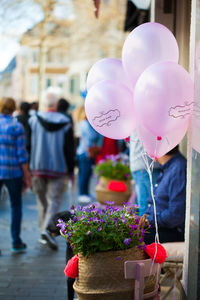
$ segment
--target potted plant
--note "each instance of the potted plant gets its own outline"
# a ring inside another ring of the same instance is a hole
[[[73,210],[73,218],[66,223],[58,219],[58,225],[61,229],[62,234],[70,244],[73,250],[74,254],[78,254],[78,277],[74,284],[74,288],[78,296],[79,300],[101,299],[108,300],[133,299],[134,291],[134,284],[133,280],[126,280],[124,277],[124,262],[130,260],[141,260],[149,258],[144,251],[145,244],[143,240],[145,232],[148,230],[149,226],[146,221],[146,216],[140,217],[136,215],[134,207],[129,207],[125,205],[121,208],[114,207],[111,202],[103,209],[93,205],[84,208],[80,207]],[[155,284],[155,277],[151,276],[146,282],[145,293],[153,291]]]
[[[130,182],[131,178],[131,174],[129,166],[129,160],[127,155],[118,154],[120,155],[110,155],[106,156],[106,158],[102,160],[96,165],[94,169],[94,173],[99,177],[99,182],[96,187],[96,193],[97,199],[101,204],[105,204],[105,201],[113,201],[117,205],[122,205],[123,203],[128,201],[131,195],[131,186]]]

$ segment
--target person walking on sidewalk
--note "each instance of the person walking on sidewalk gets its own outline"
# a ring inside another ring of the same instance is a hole
[[[99,133],[95,131],[89,123],[86,117],[84,105],[80,114],[80,121],[79,125],[80,135],[79,144],[76,151],[78,162],[79,173],[78,174],[78,182],[79,194],[78,201],[81,203],[88,203],[91,201],[91,197],[89,194],[89,186],[94,164],[95,164],[95,160],[97,156],[100,152],[102,141],[101,137]],[[92,150],[92,149],[94,148],[94,154]]]
[[[29,122],[31,129],[31,155],[30,166],[33,177],[33,189],[36,195],[39,213],[39,223],[41,234],[41,238],[39,241],[44,244],[46,243],[52,249],[57,250],[57,244],[55,240],[47,229],[48,226],[51,221],[54,214],[58,212],[66,186],[67,180],[67,177],[73,181],[74,159],[74,143],[73,132],[70,120],[68,117],[56,111],[57,102],[59,98],[59,90],[50,86],[46,91],[42,101],[45,111],[39,113],[30,118]]]
[[[22,212],[22,190],[28,188],[31,183],[31,178],[27,163],[28,157],[26,149],[26,143],[24,129],[22,125],[14,118],[12,117],[12,113],[15,111],[16,107],[15,101],[11,98],[4,98],[0,100],[0,194],[3,184],[7,187],[10,196],[11,206],[11,227],[12,247],[11,251],[14,253],[22,252],[26,249],[26,245],[21,239],[20,234],[21,230]]]
[[[27,142],[27,150],[29,155],[30,155],[30,144],[28,144],[28,143],[30,140],[30,127],[28,121],[30,117],[29,112],[30,108],[30,104],[27,102],[22,102],[20,105],[20,111],[16,118],[17,118],[18,121],[23,125]]]

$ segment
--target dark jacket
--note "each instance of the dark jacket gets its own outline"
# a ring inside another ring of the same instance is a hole
[[[31,117],[29,121],[30,126],[31,130],[31,154],[30,167],[32,171],[33,175],[40,176],[52,176],[57,177],[64,176],[68,174],[73,174],[74,166],[74,140],[72,127],[69,118],[60,113],[54,112],[41,112],[36,115]]]

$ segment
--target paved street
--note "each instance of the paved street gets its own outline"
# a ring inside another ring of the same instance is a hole
[[[5,300],[58,300],[67,300],[66,280],[63,272],[65,265],[65,255],[66,245],[65,240],[61,237],[57,237],[59,248],[58,252],[50,249],[46,245],[42,245],[38,242],[39,236],[39,232],[37,218],[38,218],[36,201],[34,193],[30,190],[23,195],[23,213],[22,238],[28,247],[26,253],[15,255],[10,252],[11,242],[9,227],[10,219],[10,205],[8,197],[6,194],[0,202],[0,247],[1,251],[0,262],[0,299]],[[72,203],[77,205],[77,188],[76,186],[72,189],[68,189],[64,195],[62,205],[60,210],[69,209]],[[174,299],[180,299],[177,290],[174,295]],[[162,295],[167,291],[166,287],[162,287]],[[94,197],[94,189],[91,187],[91,193]],[[172,299],[172,294],[167,297],[167,300]],[[95,179],[93,179],[91,186],[94,187]]]
[[[26,253],[15,255],[11,254],[11,241],[9,228],[10,218],[10,205],[8,197],[4,197],[0,202],[0,248],[2,253],[0,257],[0,299],[5,300],[21,300],[25,299],[32,300],[37,299],[41,300],[52,299],[67,300],[65,278],[63,271],[65,266],[65,253],[66,245],[65,241],[62,237],[58,237],[59,251],[54,251],[45,246],[38,243],[39,233],[37,220],[38,216],[35,196],[30,190],[23,195],[23,213],[22,238],[28,247]],[[65,193],[61,209],[69,209],[70,205],[70,200],[74,199],[75,205],[77,200],[77,189],[75,189]]]

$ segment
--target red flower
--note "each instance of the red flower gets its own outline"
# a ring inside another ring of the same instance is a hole
[[[127,188],[124,182],[122,181],[115,181],[113,180],[109,182],[108,187],[107,185],[108,190],[113,191],[120,192],[124,192],[128,189]]]
[[[167,257],[166,251],[164,247],[160,244],[157,244],[153,243],[149,245],[146,245],[146,248],[144,250],[150,257],[150,258],[154,259],[154,255],[155,256],[155,261],[157,263],[162,264],[165,260]],[[157,246],[157,250],[156,257],[155,255],[156,249]]]
[[[74,255],[68,262],[64,270],[65,276],[65,277],[69,276],[68,277],[74,278],[78,277],[78,255]]]

